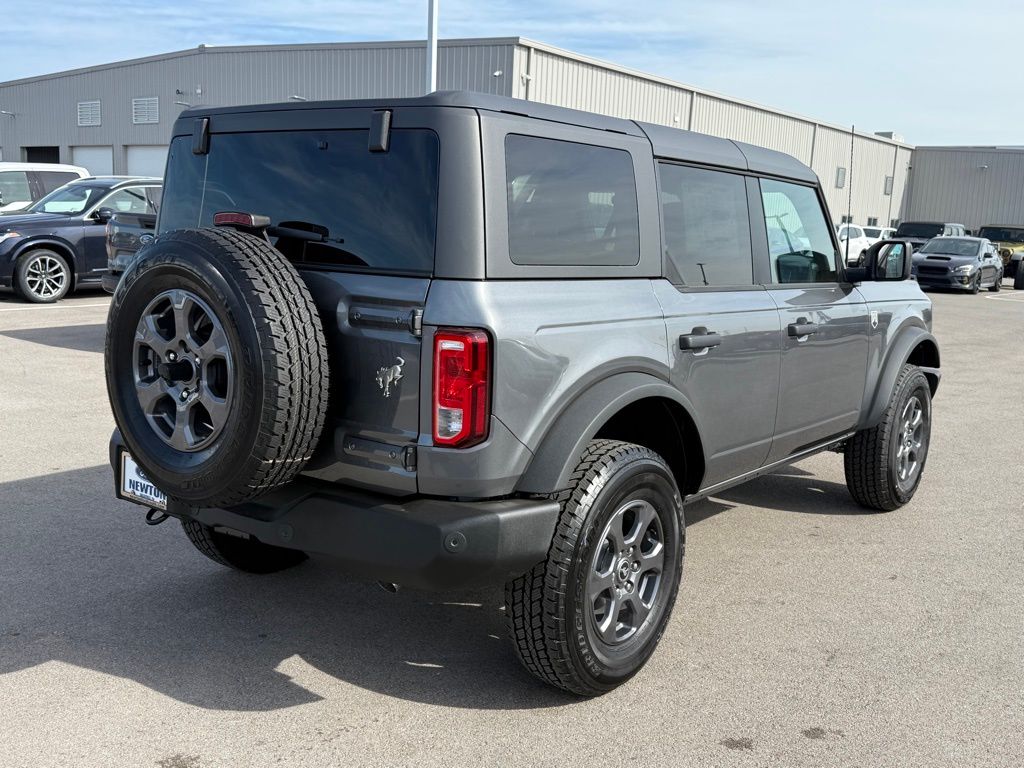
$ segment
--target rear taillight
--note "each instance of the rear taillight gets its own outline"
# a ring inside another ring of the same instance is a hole
[[[487,436],[489,414],[490,360],[488,335],[483,331],[468,329],[441,329],[434,335],[433,376],[433,439],[435,444],[448,447],[467,447],[483,441]]]

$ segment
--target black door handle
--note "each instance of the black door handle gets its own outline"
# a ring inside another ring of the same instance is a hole
[[[706,327],[697,327],[689,334],[680,335],[679,340],[679,349],[686,351],[696,351],[709,349],[717,346],[722,343],[722,338],[720,334],[708,331]]]
[[[808,322],[802,317],[799,322],[789,324],[788,329],[788,333],[790,337],[802,337],[812,335],[818,333],[818,325],[812,322]]]

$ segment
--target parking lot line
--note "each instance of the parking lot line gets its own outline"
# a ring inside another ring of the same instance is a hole
[[[0,312],[15,312],[20,311],[43,310],[71,309],[84,308],[109,307],[109,303],[95,303],[93,304],[59,304],[0,308]]]
[[[992,300],[1008,301],[1016,303],[1024,303],[1024,293],[1018,294],[1007,296],[999,296],[993,295],[984,297],[987,299]]]

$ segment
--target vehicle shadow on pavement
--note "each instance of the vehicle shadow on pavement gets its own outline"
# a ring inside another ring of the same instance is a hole
[[[94,323],[70,326],[63,326],[58,329],[51,327],[11,330],[0,332],[0,336],[52,347],[77,351],[103,353],[105,342],[105,323]]]
[[[823,480],[797,467],[787,467],[773,474],[766,475],[714,495],[714,499],[740,505],[772,509],[781,511],[820,515],[865,515],[876,514],[855,503],[845,485]]]
[[[443,706],[491,709],[515,709],[560,706],[579,701],[534,681],[520,668],[505,637],[500,589],[444,594],[386,593],[375,585],[352,580],[330,564],[312,561],[289,571],[263,577],[231,572],[208,561],[192,548],[175,520],[154,528],[145,525],[141,508],[112,498],[110,468],[102,466],[0,484],[0,676],[57,661],[128,679],[187,704],[216,710],[269,711],[330,698],[341,681],[390,696]]]

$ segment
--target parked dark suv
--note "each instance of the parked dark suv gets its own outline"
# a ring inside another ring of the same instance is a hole
[[[417,99],[296,104],[190,110],[175,122],[156,240],[142,248],[117,285],[109,316],[106,355],[108,391],[118,426],[110,445],[118,495],[148,507],[151,523],[176,516],[200,552],[224,565],[262,574],[297,564],[310,552],[332,555],[363,577],[435,590],[504,581],[508,626],[518,655],[530,673],[582,696],[603,693],[631,677],[655,650],[675,601],[684,555],[684,504],[828,448],[844,452],[847,482],[855,499],[872,510],[893,510],[912,499],[926,463],[940,352],[930,331],[931,304],[912,280],[908,245],[888,240],[870,248],[864,269],[844,267],[817,177],[789,156],[723,139],[521,101],[466,93],[439,93]]]
[[[0,286],[13,288],[18,295],[30,302],[49,303],[58,301],[75,288],[99,284],[107,268],[106,224],[118,212],[156,213],[160,200],[161,184],[159,179],[131,177],[89,177],[66,184],[30,206],[26,211],[0,217]]]

